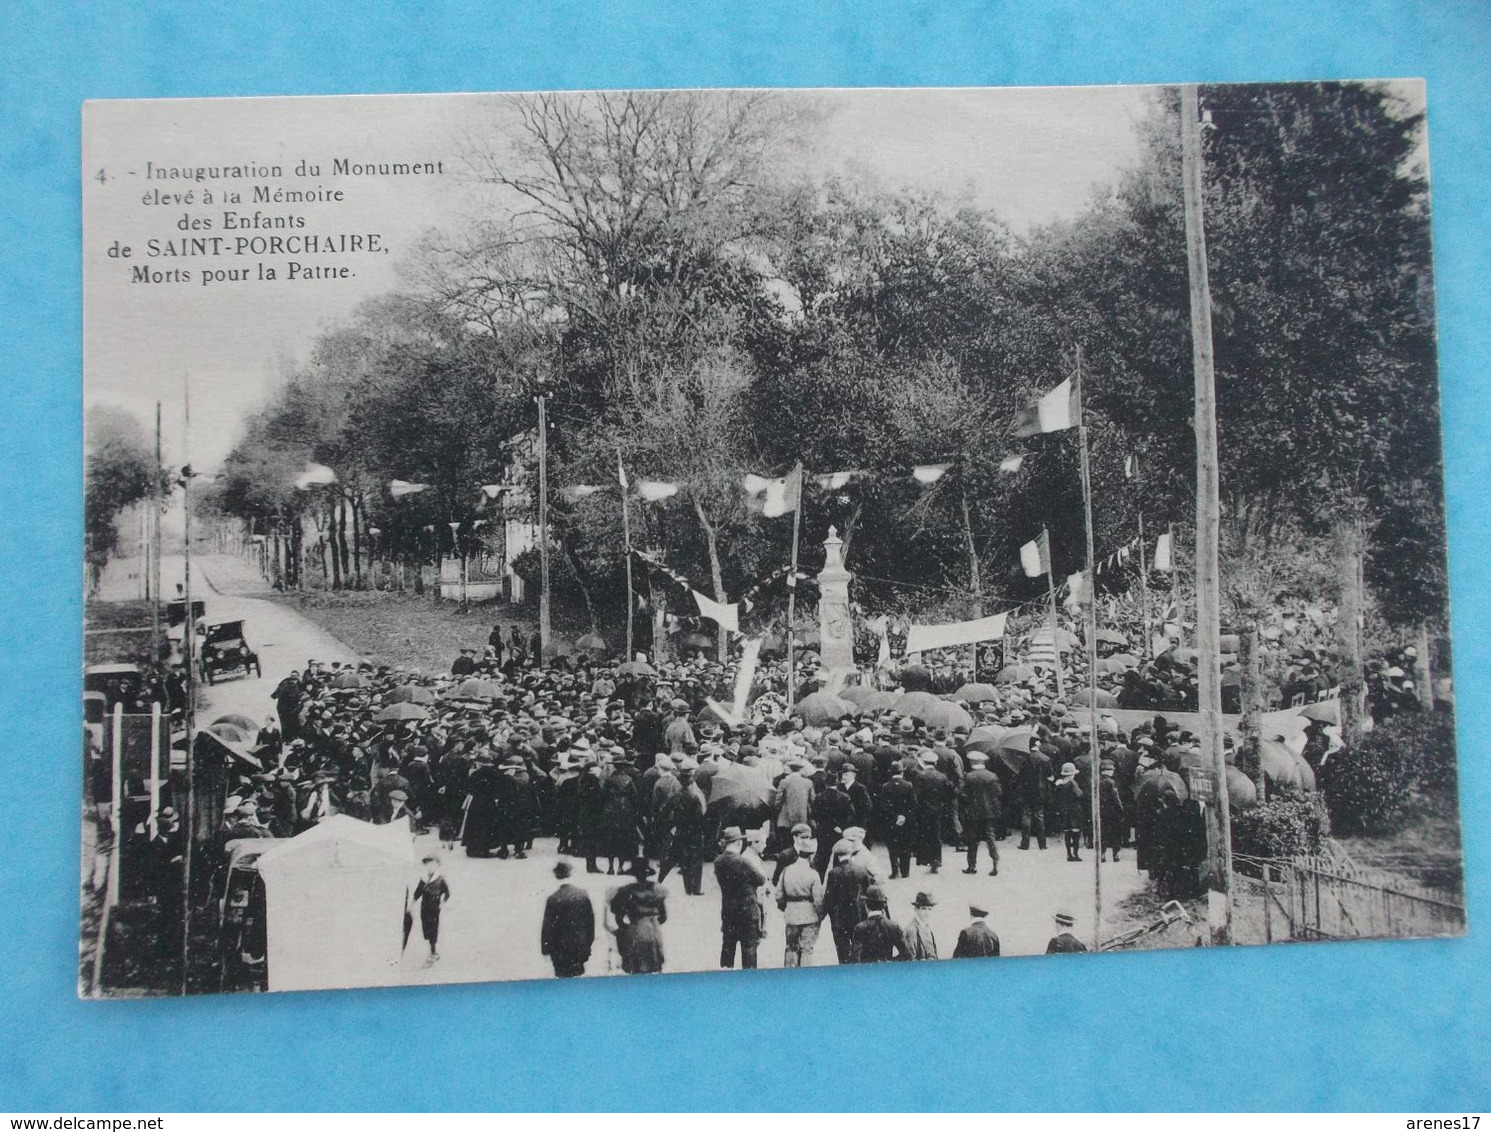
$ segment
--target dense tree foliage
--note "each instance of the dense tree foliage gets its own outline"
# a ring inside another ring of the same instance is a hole
[[[831,491],[810,483],[802,527],[806,570],[831,523],[844,535],[863,607],[955,616],[1039,596],[1018,568],[1017,546],[1048,526],[1059,573],[1079,569],[1084,540],[1073,434],[1013,439],[1013,411],[1070,374],[1082,346],[1100,554],[1132,538],[1142,502],[1150,528],[1190,522],[1194,476],[1188,299],[1180,195],[1177,99],[1162,91],[1143,124],[1143,159],[1076,219],[1017,238],[995,215],[924,194],[797,178],[783,157],[810,140],[815,112],[770,94],[634,93],[515,97],[488,145],[477,135],[468,163],[490,192],[481,221],[458,232],[430,233],[405,289],[333,331],[250,427],[225,468],[222,508],[290,538],[328,542],[338,581],[356,584],[366,532],[377,528],[381,553],[429,557],[458,521],[467,540],[502,509],[477,491],[485,483],[532,489],[534,396],[550,399],[554,537],[570,580],[611,624],[621,608],[623,564],[617,472],[681,485],[672,498],[631,502],[634,545],[653,549],[698,588],[730,600],[786,564],[791,522],[752,514],[738,486],[745,473],[858,471],[864,475]],[[1244,623],[1283,590],[1320,597],[1342,521],[1359,531],[1376,612],[1398,623],[1442,618],[1444,564],[1426,183],[1418,163],[1423,124],[1384,88],[1359,83],[1205,88],[1206,225],[1212,264],[1229,620]],[[310,462],[335,468],[338,484],[296,490],[294,477]],[[931,488],[912,481],[909,466],[939,460],[954,468]],[[431,485],[397,501],[387,491],[393,478]],[[785,596],[781,581],[754,592],[763,611]],[[1127,456],[1139,457],[1142,491],[1123,479]],[[1000,472],[1002,457],[1024,454],[1018,473]],[[569,499],[559,489],[579,485],[606,489]],[[1115,573],[1103,585],[1125,588],[1133,574]],[[531,507],[531,489],[506,496]]]
[[[160,474],[145,432],[138,420],[126,411],[110,407],[90,407],[85,445],[85,563],[91,585],[119,543],[118,518],[125,509],[144,500],[156,486]]]

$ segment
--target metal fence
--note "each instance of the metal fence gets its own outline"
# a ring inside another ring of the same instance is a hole
[[[1464,933],[1466,917],[1463,901],[1456,893],[1426,887],[1398,874],[1356,865],[1337,847],[1320,856],[1275,860],[1234,855],[1235,936],[1240,943],[1260,943],[1290,940],[1439,936]]]

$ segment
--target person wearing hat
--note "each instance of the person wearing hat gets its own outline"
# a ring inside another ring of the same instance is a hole
[[[825,776],[824,784],[814,795],[811,810],[811,822],[818,845],[818,849],[814,863],[821,875],[825,875],[830,865],[830,849],[842,838],[843,830],[854,824],[854,807],[850,797],[835,780]]]
[[[476,661],[476,649],[469,647],[462,647],[459,651],[459,655],[451,665],[450,674],[455,677],[465,677],[474,674],[477,666]]]
[[[773,792],[772,803],[775,813],[775,828],[778,848],[786,846],[791,840],[790,831],[797,825],[809,822],[812,815],[816,792],[809,770],[809,763],[799,756],[794,755],[787,762],[788,772],[779,782]]]
[[[440,959],[437,946],[442,908],[451,895],[448,883],[441,874],[439,857],[429,853],[422,858],[425,871],[412,893],[411,901],[418,903],[423,938],[428,942],[429,954],[424,966],[431,966]],[[407,940],[409,922],[406,917],[405,944]]]
[[[702,866],[707,853],[709,834],[706,797],[695,780],[699,765],[693,757],[685,756],[678,761],[676,773],[679,789],[670,796],[660,819],[663,827],[663,846],[660,864],[659,882],[665,879],[672,868],[677,867],[683,879],[685,895],[702,896]]]
[[[953,954],[954,958],[998,957],[1001,953],[999,937],[987,924],[988,909],[983,902],[974,902],[969,905],[970,924],[960,932]]]
[[[892,879],[909,876],[912,853],[915,843],[916,791],[904,764],[895,764],[892,778],[880,790],[877,808],[879,826],[890,855]]]
[[[987,768],[988,756],[983,752],[971,751],[967,753],[971,768],[964,778],[960,792],[967,857],[967,865],[963,871],[970,875],[976,874],[979,847],[981,843],[988,846],[991,863],[991,875],[998,876],[999,858],[997,843],[997,827],[1002,808],[1002,790],[998,777]]]
[[[872,885],[866,891],[864,897],[865,917],[854,929],[852,934],[850,962],[856,964],[909,960],[911,956],[900,927],[886,915],[887,899],[884,889],[877,885]]]
[[[852,762],[844,762],[839,769],[839,780],[840,788],[849,798],[853,825],[863,829],[869,825],[873,814],[873,802],[869,789],[861,779],[858,766]]]
[[[1068,861],[1080,861],[1086,801],[1086,796],[1077,780],[1078,769],[1073,762],[1065,762],[1053,787],[1054,802],[1062,826]]]
[[[661,925],[667,922],[666,891],[651,880],[653,871],[645,856],[633,859],[627,871],[634,881],[619,889],[611,899],[610,908],[617,925],[617,944],[623,971],[629,974],[657,973],[663,971],[664,959]]]
[[[1020,850],[1029,850],[1032,833],[1036,836],[1039,849],[1046,850],[1046,809],[1050,799],[1052,771],[1050,759],[1036,742],[1032,742],[1030,750],[1021,764],[1017,784],[1021,806],[1020,814],[1021,834]]]
[[[664,727],[664,743],[667,753],[676,756],[687,754],[697,756],[699,752],[699,743],[688,716],[688,703],[682,699],[674,699],[670,705],[670,712]]]
[[[541,927],[541,954],[550,959],[556,978],[569,978],[583,975],[595,941],[595,921],[592,903],[588,894],[569,880],[572,870],[569,862],[561,860],[554,865],[553,874],[560,883],[558,887],[546,900]]]
[[[831,847],[832,866],[824,880],[823,913],[829,921],[839,964],[846,964],[852,962],[852,943],[854,930],[865,917],[865,895],[872,883],[871,875],[860,862],[853,859],[852,846],[842,841]]]
[[[913,917],[901,928],[910,960],[934,960],[939,958],[937,943],[930,921],[931,910],[938,903],[928,891],[919,891],[913,902]]]
[[[737,944],[740,950],[742,970],[757,968],[758,947],[763,927],[759,891],[766,882],[765,874],[752,859],[743,853],[746,837],[739,826],[729,826],[721,833],[722,851],[714,863],[714,874],[721,892],[721,922],[722,940],[720,962],[722,968],[733,968]]]
[[[918,863],[927,867],[933,876],[939,872],[943,858],[944,826],[945,818],[956,797],[953,783],[936,768],[936,755],[929,749],[923,747],[918,756],[921,765],[913,781],[916,797],[916,820],[915,841]]]
[[[1072,933],[1071,929],[1075,924],[1075,916],[1068,910],[1064,908],[1055,913],[1054,921],[1058,934],[1049,941],[1046,950],[1046,954],[1087,952],[1088,947]]]
[[[807,824],[799,824],[794,829],[794,849],[781,855],[792,859],[780,871],[776,884],[777,904],[784,914],[786,940],[783,967],[797,967],[810,965],[824,913],[825,886],[822,878],[812,865],[816,844]]]
[[[1100,776],[1098,784],[1101,828],[1101,843],[1098,848],[1100,858],[1111,849],[1113,861],[1117,861],[1126,835],[1128,817],[1116,779],[1116,764],[1111,760],[1105,757],[1100,764]]]

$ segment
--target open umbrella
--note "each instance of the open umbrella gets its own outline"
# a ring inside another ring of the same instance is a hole
[[[1140,659],[1132,653],[1124,652],[1112,654],[1107,658],[1108,662],[1119,665],[1125,669],[1138,668],[1140,665]]]
[[[1230,810],[1235,813],[1249,809],[1257,804],[1257,795],[1256,786],[1249,777],[1235,766],[1229,764],[1226,769],[1227,790]]]
[[[209,733],[229,744],[233,744],[242,747],[252,747],[256,740],[257,731],[237,727],[230,724],[219,722],[211,725],[205,730]]]
[[[875,695],[877,690],[865,685],[855,684],[843,688],[838,692],[839,697],[857,704],[861,704],[867,699]]]
[[[1300,763],[1283,743],[1276,740],[1264,739],[1259,741],[1259,755],[1264,774],[1268,782],[1275,790],[1286,787],[1303,788],[1303,783],[1300,773]]]
[[[244,744],[236,742],[209,728],[210,729],[198,733],[195,742],[194,753],[201,754],[204,747],[227,755],[257,769],[262,769],[262,762]]]
[[[395,703],[385,707],[374,717],[377,722],[394,722],[418,720],[425,720],[429,718],[428,713],[424,707],[411,703]]]
[[[1009,751],[1028,755],[1030,748],[1030,743],[1034,733],[1030,728],[1014,728],[1004,732],[998,741],[997,749],[1001,751]]]
[[[389,704],[400,703],[423,704],[430,704],[435,702],[436,698],[432,689],[423,685],[413,684],[407,684],[396,688],[388,694],[385,702]]]
[[[728,763],[720,767],[710,780],[708,803],[710,807],[729,803],[739,807],[747,807],[767,804],[772,794],[771,784],[757,768],[737,763]]]
[[[453,699],[472,700],[494,700],[506,698],[502,686],[493,681],[474,677],[463,681],[448,696]]]
[[[952,695],[952,699],[959,700],[972,704],[998,700],[1000,696],[999,692],[993,685],[986,683],[964,683]]]
[[[900,714],[920,719],[924,719],[926,712],[936,709],[946,703],[930,691],[909,691],[898,698],[896,709]]]
[[[583,635],[575,641],[576,648],[582,651],[603,654],[609,651],[609,647],[603,637],[596,633],[592,632]]]
[[[1091,700],[1091,705],[1100,708],[1108,708],[1117,707],[1118,697],[1111,692],[1099,687],[1094,694],[1092,689],[1083,687],[1073,690],[1069,697],[1070,701],[1075,704],[1088,705]]]
[[[856,713],[858,707],[852,702],[841,698],[826,691],[819,691],[810,694],[792,706],[791,714],[799,716],[810,725],[821,726],[836,723],[845,717]]]
[[[1099,629],[1095,635],[1096,642],[1103,645],[1128,646],[1128,640],[1124,634],[1108,629]]]
[[[944,701],[935,706],[924,709],[921,718],[928,728],[949,731],[959,726],[971,729],[974,722],[972,716],[964,709],[956,704]]]
[[[351,690],[362,689],[367,686],[367,680],[360,672],[349,670],[340,673],[332,679],[330,687],[337,690]]]
[[[970,733],[966,746],[968,750],[991,754],[998,749],[1000,741],[1007,729],[992,725],[985,725],[973,729]]]
[[[617,675],[628,676],[636,676],[657,677],[657,672],[653,667],[645,662],[639,661],[627,661],[618,666],[616,670]]]
[[[244,731],[256,736],[259,728],[259,724],[245,715],[229,713],[221,716],[213,720],[209,727],[224,724]]]
[[[1037,674],[1034,668],[1024,664],[1005,665],[995,677],[995,684],[1012,684],[1035,678]]]
[[[1311,720],[1334,724],[1340,724],[1339,702],[1335,700],[1326,700],[1305,705],[1298,713],[1301,717]]]

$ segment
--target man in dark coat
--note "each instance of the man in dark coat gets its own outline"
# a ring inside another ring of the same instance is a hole
[[[894,775],[881,790],[879,800],[879,824],[891,857],[891,879],[908,876],[914,842],[914,823],[916,811],[916,791],[904,767],[896,766]]]
[[[811,822],[818,845],[813,867],[824,876],[830,864],[830,853],[833,847],[842,837],[844,830],[855,824],[853,800],[836,782],[830,782],[814,795],[811,802]]]
[[[1035,834],[1040,849],[1046,849],[1046,810],[1050,800],[1052,771],[1050,758],[1037,746],[1033,746],[1021,769],[1018,783],[1021,805],[1020,819],[1022,836],[1019,848],[1024,851],[1029,849],[1031,835]]]
[[[660,883],[673,867],[677,867],[682,877],[686,895],[702,895],[702,867],[706,854],[709,825],[706,798],[693,778],[698,764],[691,757],[684,757],[678,765],[679,790],[670,797],[662,819],[665,835],[659,878]]]
[[[935,874],[940,870],[943,853],[944,818],[955,797],[953,785],[936,767],[934,754],[927,752],[920,757],[921,767],[913,782],[916,794],[916,843],[918,862]]]
[[[865,917],[865,895],[871,885],[871,877],[863,865],[852,859],[851,847],[841,842],[832,849],[833,865],[826,876],[823,903],[824,916],[829,920],[839,964],[846,964],[852,961],[852,938],[854,930]]]
[[[472,675],[476,669],[475,650],[470,648],[461,648],[460,654],[452,664],[451,669],[451,676],[463,677]]]
[[[909,960],[911,956],[901,927],[885,915],[887,902],[884,890],[877,886],[872,886],[865,892],[866,917],[852,931],[850,962],[857,964]]]
[[[732,826],[722,831],[723,851],[714,863],[714,870],[721,894],[721,919],[722,941],[720,964],[722,968],[733,968],[737,943],[740,948],[742,969],[757,968],[757,950],[762,931],[762,911],[758,890],[766,881],[766,876],[753,861],[741,853],[746,842],[740,827]]]
[[[279,717],[281,741],[287,745],[300,737],[300,723],[299,710],[301,702],[301,689],[297,672],[292,672],[276,686],[272,696]]]
[[[560,861],[554,866],[553,874],[561,883],[546,901],[541,930],[541,953],[551,959],[556,977],[564,978],[582,976],[595,939],[594,912],[590,898],[584,890],[570,883],[571,867],[568,862]]]
[[[967,852],[967,866],[963,871],[971,875],[977,872],[978,849],[981,842],[988,846],[991,859],[991,875],[998,875],[999,858],[995,828],[1002,803],[1000,782],[997,776],[987,768],[987,755],[981,752],[969,752],[968,757],[972,767],[965,777],[960,791]]]
[[[970,904],[969,911],[972,921],[969,926],[961,931],[953,953],[953,958],[999,957],[1000,953],[1000,942],[997,935],[985,922],[989,911],[979,903]]]
[[[1056,912],[1055,923],[1059,933],[1048,942],[1046,954],[1070,953],[1086,952],[1089,948],[1072,934],[1070,929],[1075,925],[1075,919],[1072,913],[1064,909]]]

